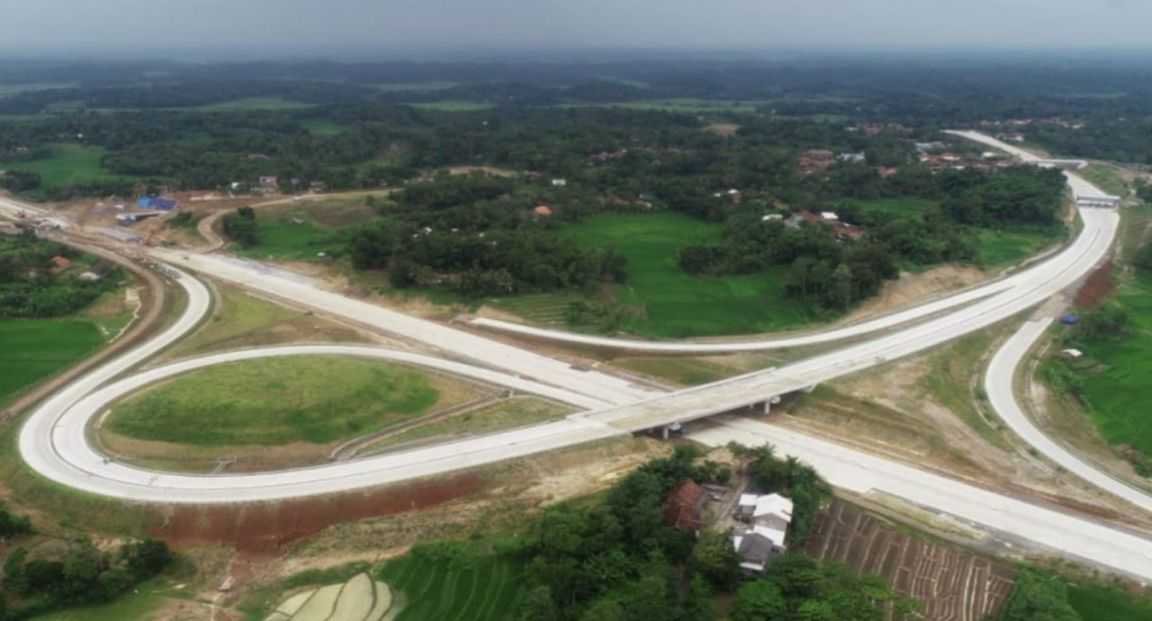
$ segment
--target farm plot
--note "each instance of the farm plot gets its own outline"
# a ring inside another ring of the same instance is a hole
[[[295,594],[284,601],[264,621],[382,621],[393,607],[393,597],[390,589],[386,584],[373,581],[368,574],[362,573],[355,576],[345,583],[330,585]]]
[[[399,592],[397,599],[404,602],[396,621],[502,621],[513,617],[523,584],[522,567],[510,561],[493,555],[454,557],[425,553],[418,549],[413,553],[388,563],[380,570],[379,577]]]
[[[837,500],[825,511],[819,514],[806,546],[806,552],[816,559],[842,562],[858,572],[886,577],[897,592],[921,602],[923,618],[929,621],[978,621],[994,617],[1013,590],[1015,578],[1013,570],[982,556],[906,534],[847,503]]]

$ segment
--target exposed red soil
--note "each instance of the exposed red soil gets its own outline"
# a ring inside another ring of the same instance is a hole
[[[153,530],[152,535],[177,546],[204,544],[234,545],[239,551],[252,554],[272,554],[286,544],[314,534],[334,524],[425,509],[476,493],[486,485],[484,479],[476,474],[463,474],[455,477],[389,487],[362,493],[353,493],[310,499],[235,505],[179,506],[172,508],[163,525]]]
[[[1095,308],[1104,302],[1112,293],[1116,287],[1113,277],[1113,262],[1108,262],[1090,274],[1077,293],[1075,303],[1077,307],[1088,309]]]

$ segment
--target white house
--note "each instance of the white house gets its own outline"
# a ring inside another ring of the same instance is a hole
[[[567,180],[563,178],[553,178],[551,181],[551,185],[554,187],[567,187]]]
[[[778,494],[759,496],[752,494],[743,494],[737,503],[737,517],[750,521],[751,529],[733,536],[733,545],[741,560],[741,567],[747,571],[758,573],[763,572],[772,559],[786,552],[786,533],[792,519],[793,505],[791,500]]]

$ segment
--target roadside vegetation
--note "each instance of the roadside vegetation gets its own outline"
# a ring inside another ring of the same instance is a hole
[[[128,541],[117,545],[98,548],[85,538],[67,539],[37,535],[27,518],[10,513],[0,505],[0,535],[4,540],[3,579],[0,583],[0,619],[5,621],[27,619],[56,611],[106,603],[123,596],[165,570],[172,561],[172,554],[165,543],[149,539]]]
[[[1042,375],[1050,384],[1074,397],[1104,439],[1144,477],[1152,477],[1152,421],[1141,414],[1151,394],[1146,379],[1152,372],[1152,245],[1146,234],[1148,223],[1152,221],[1152,206],[1127,208],[1123,214],[1125,251],[1109,277],[1109,286],[1115,289],[1109,297],[1082,311],[1078,325],[1062,328],[1054,355],[1042,366]],[[1076,349],[1083,355],[1078,358],[1058,354],[1062,349]]]
[[[420,417],[437,404],[446,381],[411,368],[367,360],[345,358],[292,356],[226,364],[199,370],[154,387],[115,406],[103,425],[108,431],[130,438],[201,446],[280,445],[296,442],[326,444]]]

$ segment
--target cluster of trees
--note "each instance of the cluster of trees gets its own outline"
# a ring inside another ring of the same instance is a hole
[[[760,209],[742,209],[729,214],[725,237],[721,244],[682,247],[678,260],[682,269],[693,274],[734,274],[762,272],[776,266],[789,266],[787,292],[822,308],[841,311],[877,293],[885,281],[898,276],[900,262],[924,266],[945,262],[976,260],[977,252],[971,226],[1056,225],[1065,187],[1060,172],[1030,167],[1011,168],[993,173],[974,171],[946,171],[937,174],[911,167],[888,180],[875,175],[878,185],[866,193],[872,196],[918,196],[942,199],[942,208],[910,216],[861,211],[850,203],[832,203],[842,222],[862,227],[867,235],[862,239],[837,237],[837,229],[820,223],[802,223],[791,226],[781,221],[764,221]]]
[[[63,316],[78,311],[92,303],[102,294],[118,285],[120,272],[99,262],[86,268],[104,274],[99,280],[85,281],[76,277],[76,270],[61,271],[53,265],[53,258],[61,257],[74,261],[79,260],[80,254],[66,246],[38,238],[30,232],[16,236],[0,237],[0,317],[29,318],[47,318]]]
[[[529,589],[518,614],[521,621],[639,621],[660,620],[708,621],[717,617],[712,604],[717,592],[735,594],[734,621],[763,621],[823,619],[845,621],[883,620],[890,605],[903,612],[909,603],[894,595],[881,579],[855,577],[842,567],[821,564],[798,555],[789,555],[775,562],[767,574],[752,580],[743,575],[728,534],[707,532],[700,536],[666,526],[663,509],[669,493],[682,481],[692,479],[702,483],[731,476],[727,468],[710,462],[698,463],[694,451],[681,447],[669,458],[652,461],[613,487],[601,503],[593,506],[561,506],[550,509],[535,522],[526,541],[515,552],[528,563]],[[809,522],[828,492],[827,486],[807,465],[775,458],[770,450],[735,448],[748,463],[748,472],[757,488],[793,495],[797,512],[793,524],[800,522],[799,530],[788,532],[790,545],[800,547]]]
[[[228,214],[222,218],[221,224],[223,231],[228,238],[246,248],[258,245],[260,241],[260,235],[259,226],[254,208],[248,207],[239,207],[235,213]]]
[[[61,546],[38,546],[31,551],[21,548],[12,549],[4,562],[2,588],[7,606],[0,606],[0,620],[7,621],[25,619],[59,609],[111,601],[164,570],[172,560],[171,552],[164,542],[147,539],[125,543],[115,550],[103,552],[86,540],[71,542]]]
[[[14,514],[9,511],[6,506],[0,503],[0,540],[6,540],[10,538],[32,532],[31,522],[27,517]]]
[[[388,269],[392,285],[398,288],[421,287],[443,287],[471,296],[505,295],[524,292],[584,288],[604,282],[622,282],[626,277],[626,259],[612,251],[586,248],[553,234],[551,216],[533,216],[534,192],[509,180],[481,175],[439,176],[430,181],[408,185],[395,199],[378,206],[382,218],[350,236],[346,253],[359,269]]]
[[[1081,617],[1068,602],[1067,586],[1060,578],[1029,569],[1022,569],[1017,575],[1016,586],[1004,608],[998,621],[1080,621]]]

